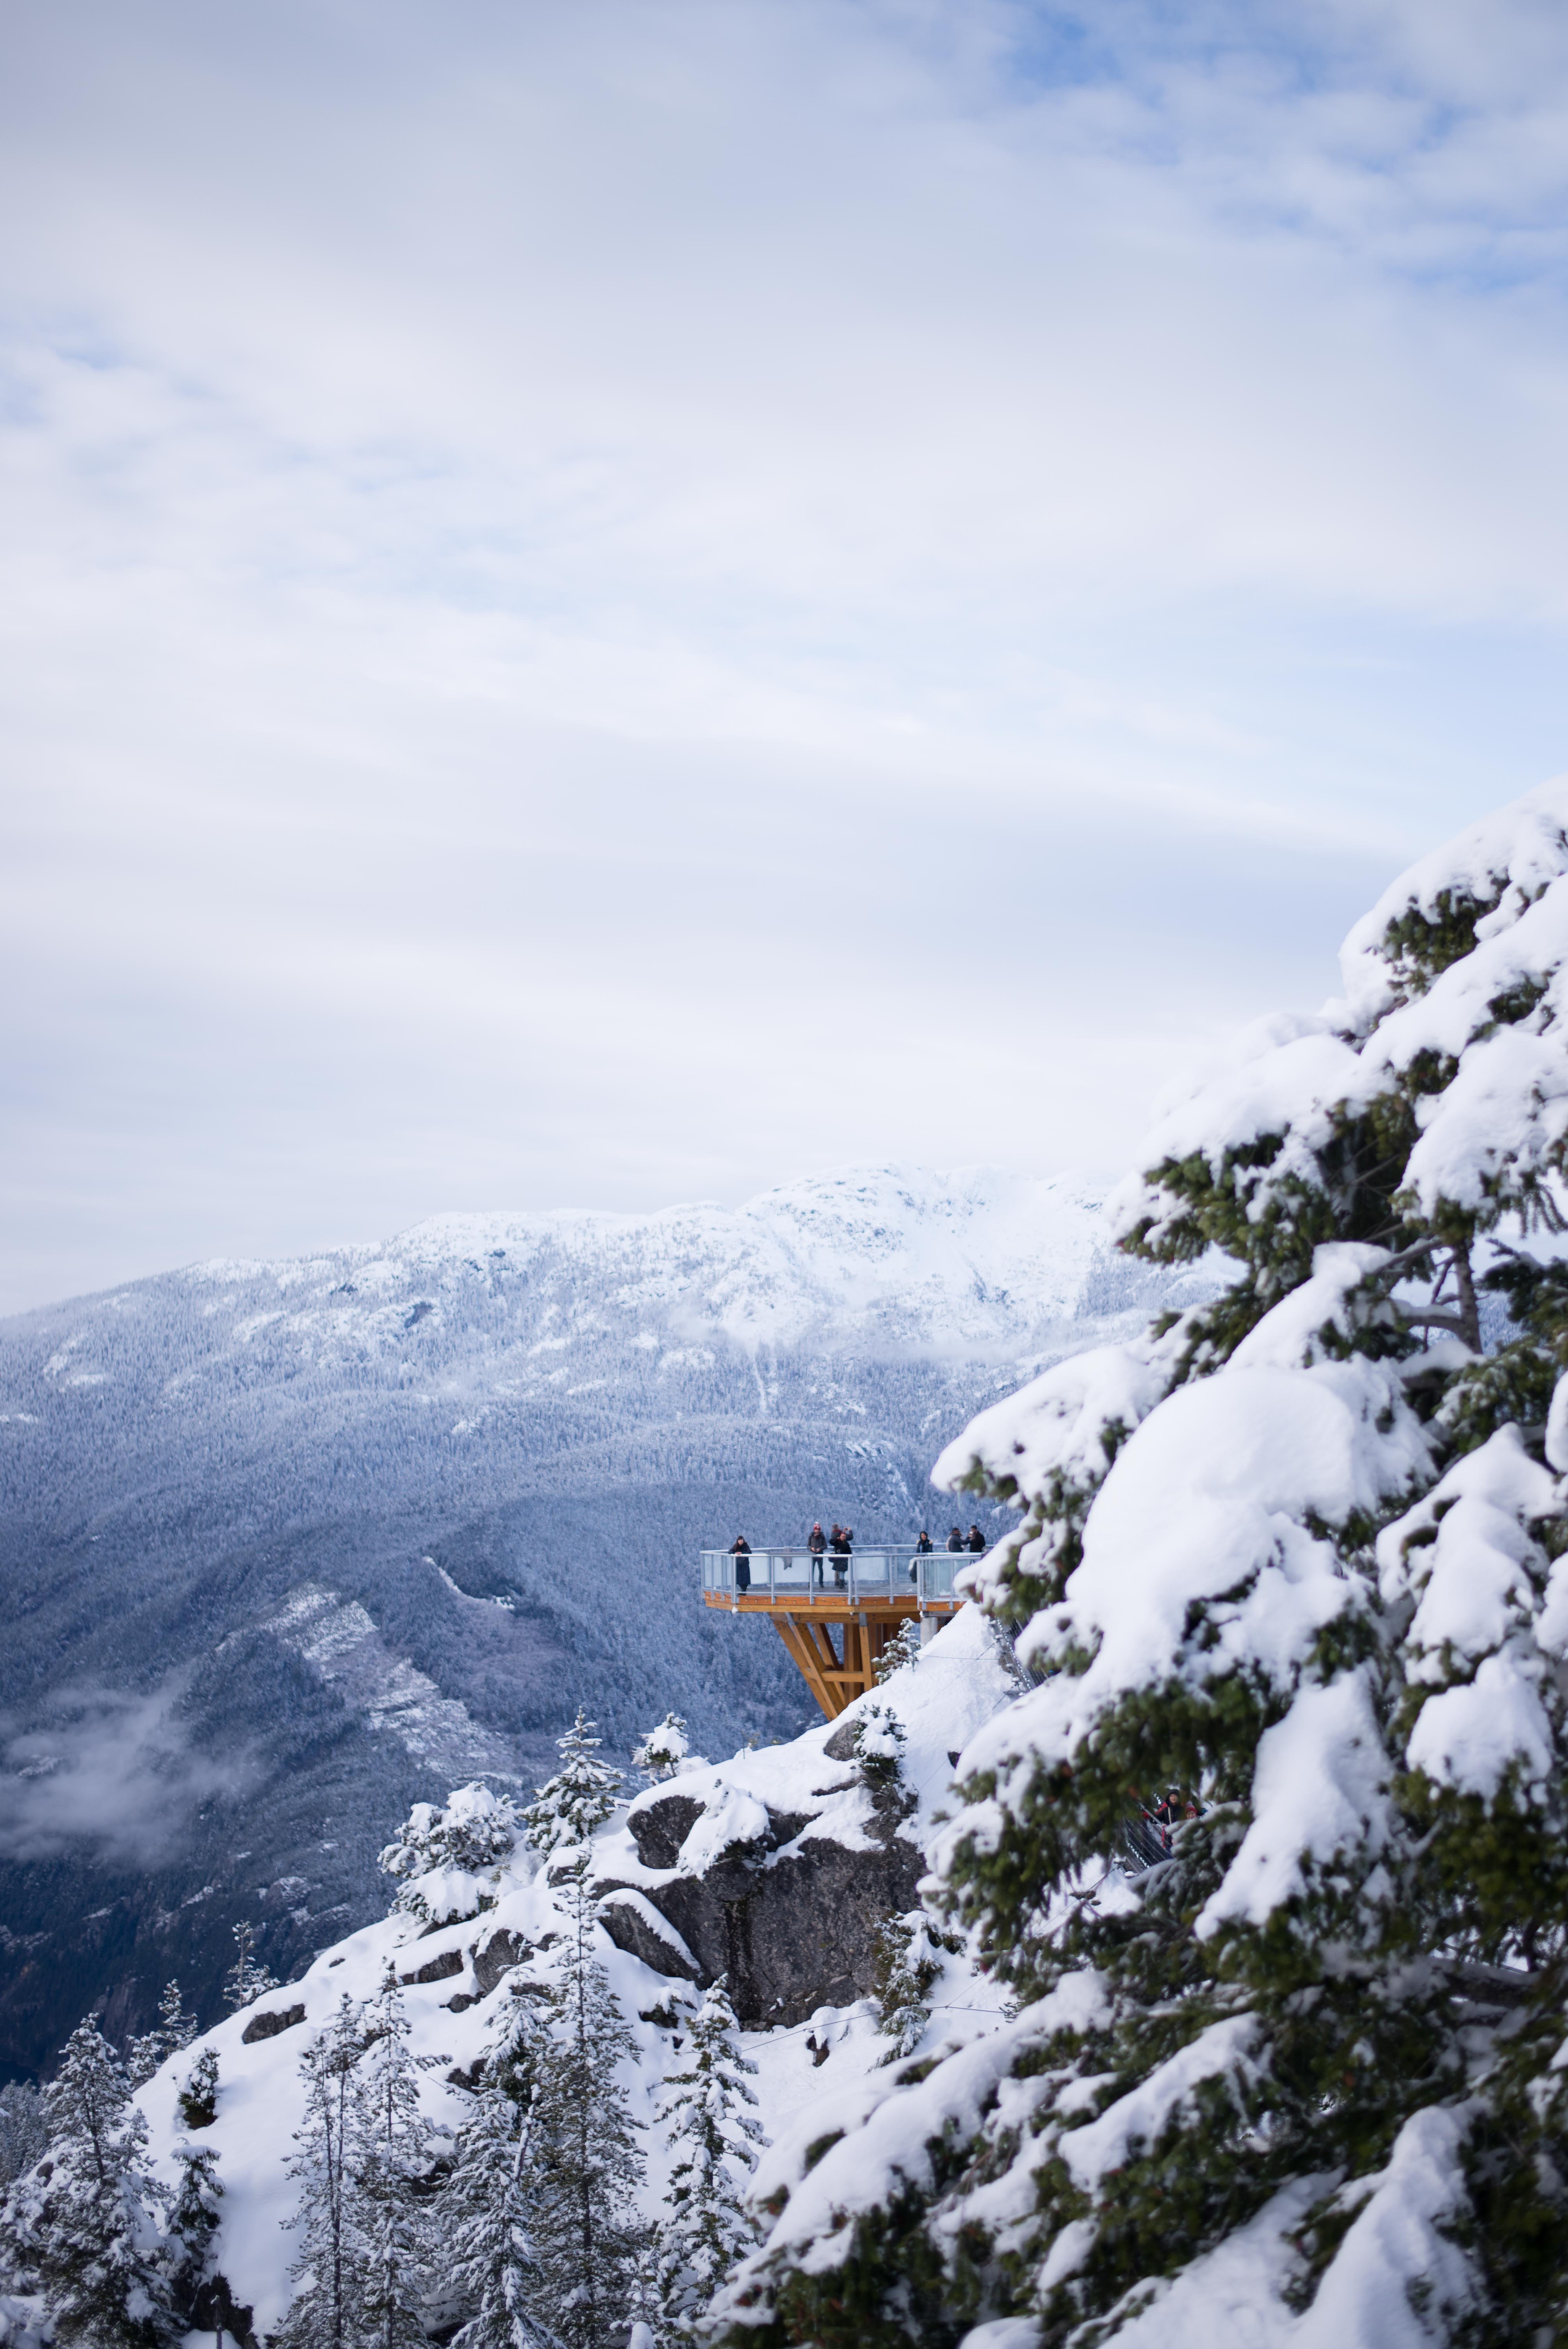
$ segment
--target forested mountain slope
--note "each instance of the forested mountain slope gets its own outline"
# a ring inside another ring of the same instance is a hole
[[[387,1242],[280,1264],[215,1262],[0,1324],[0,1559],[8,1630],[0,1661],[7,1799],[0,1842],[0,2067],[30,2070],[100,1994],[116,2033],[142,2023],[170,1972],[210,2016],[237,1918],[251,1917],[280,1976],[376,1911],[373,1854],[408,1806],[480,1771],[532,1783],[581,1698],[619,1751],[672,1704],[710,1752],[804,1727],[810,1706],[768,1630],[708,1619],[696,1599],[695,1551],[707,1541],[803,1535],[814,1516],[846,1516],[861,1538],[911,1534],[928,1514],[928,1464],[977,1406],[1038,1365],[1142,1323],[1153,1306],[1193,1294],[1194,1277],[1136,1267],[1110,1250],[1092,1184],[875,1170],[793,1185],[734,1211],[696,1206],[645,1216],[574,1214],[445,1216]]]

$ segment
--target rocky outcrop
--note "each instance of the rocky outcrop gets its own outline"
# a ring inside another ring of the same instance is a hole
[[[261,2012],[253,2016],[242,2033],[242,2044],[250,2044],[273,2037],[303,2023],[305,2018],[305,2007],[302,2002],[284,2010]]]
[[[528,1952],[529,1945],[521,1935],[506,1928],[500,1928],[474,1949],[473,1970],[476,1991],[480,1998],[488,1995],[512,1967],[516,1966]]]
[[[869,1839],[849,1843],[809,1829],[811,1816],[767,1810],[767,1832],[720,1852],[699,1869],[681,1866],[682,1851],[705,1806],[686,1794],[670,1794],[635,1805],[627,1821],[647,1875],[634,1886],[606,1879],[596,1884],[602,1919],[612,1940],[664,1975],[707,1982],[724,1974],[738,2017],[750,2029],[804,2021],[821,2004],[844,2005],[875,1988],[878,1928],[888,1916],[912,1908],[925,1864],[919,1847],[899,1832],[906,1806],[895,1790],[863,1794],[857,1829]]]
[[[398,1975],[399,1982],[404,1985],[430,1983],[448,1979],[463,1971],[465,1961],[460,1950],[449,1950],[428,1961],[412,1971]]]

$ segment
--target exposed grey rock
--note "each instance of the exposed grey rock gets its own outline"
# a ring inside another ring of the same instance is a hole
[[[403,1985],[438,1982],[463,1971],[465,1961],[459,1950],[449,1950],[429,1960],[412,1972],[400,1974],[398,1978]]]
[[[855,1739],[859,1724],[859,1715],[842,1721],[825,1742],[822,1750],[825,1757],[842,1763],[853,1761],[855,1754]]]
[[[672,1792],[652,1798],[645,1797],[632,1806],[626,1820],[644,1866],[655,1869],[670,1869],[677,1865],[681,1845],[704,1809],[704,1804],[686,1795]]]
[[[643,1893],[630,1887],[611,1891],[599,1907],[599,1916],[615,1946],[634,1955],[660,1975],[696,1982],[702,1971],[675,1928]]]
[[[494,1931],[473,1953],[473,1970],[477,1992],[480,1997],[489,1995],[509,1970],[520,1962],[528,1951],[528,1944],[521,1935],[504,1927]]]
[[[633,1812],[629,1821],[645,1866],[656,1851],[674,1855],[655,1883],[618,1887],[607,1881],[594,1887],[606,1903],[601,1913],[613,1940],[665,1976],[687,1975],[652,1917],[673,1928],[696,1979],[705,1985],[724,1973],[738,2016],[749,2028],[801,2022],[822,2004],[844,2004],[874,1990],[878,1929],[886,1917],[913,1907],[924,1863],[920,1850],[898,1832],[908,1799],[895,1785],[868,1795],[864,1823],[874,1840],[869,1848],[855,1849],[825,1837],[803,1836],[807,1816],[769,1811],[768,1834],[748,1846],[732,1846],[699,1875],[681,1872],[674,1863],[702,1807],[688,1795],[666,1795]]]
[[[305,2015],[304,2004],[300,2003],[281,2011],[265,2011],[253,2015],[242,2034],[242,2044],[248,2044],[271,2038],[304,2022]]]

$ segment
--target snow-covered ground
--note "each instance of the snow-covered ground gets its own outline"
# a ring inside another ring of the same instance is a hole
[[[473,1953],[504,1933],[527,1945],[517,1976],[545,1979],[551,1961],[543,1944],[564,1922],[538,1857],[521,1844],[499,1871],[493,1909],[430,1931],[401,1909],[321,1952],[301,1979],[231,2017],[161,2068],[139,2096],[150,2123],[155,2165],[172,2181],[172,2147],[182,2132],[175,2096],[202,2047],[212,2047],[220,2064],[217,2120],[202,2138],[217,2154],[224,2194],[217,2260],[238,2302],[252,2305],[258,2333],[276,2323],[287,2306],[296,2192],[284,2169],[304,2110],[298,2059],[311,2036],[328,2023],[341,1999],[368,2000],[390,1961],[406,1976],[454,1954],[461,1971],[405,1987],[413,2054],[431,2060],[421,2090],[432,2119],[456,2128],[467,2097],[449,2075],[471,2069],[487,2050],[512,1975],[476,1999]],[[803,2143],[861,2119],[892,2086],[874,2002],[863,1999],[792,2026],[743,2033],[766,2135],[768,2174],[798,2174]],[[954,1775],[950,1759],[1015,1693],[986,1623],[972,1607],[957,1616],[871,1700],[893,1708],[906,1733],[902,1776],[914,1804],[900,1832],[920,1840],[930,1832]],[[721,1764],[696,1763],[657,1791],[685,1794],[705,1806],[680,1861],[696,1874],[714,1858],[712,1821],[723,1811],[744,1827],[747,1810],[814,1814],[808,1831],[856,1847],[867,1799],[852,1771],[823,1751],[841,1723],[823,1723],[789,1744],[746,1751]],[[638,2049],[626,2083],[634,2116],[647,2127],[647,2216],[657,2216],[666,2184],[665,2149],[654,2118],[658,2085],[670,2059],[670,2033],[652,2018],[684,1990],[599,1933],[599,1953]],[[996,2027],[1000,1996],[956,1957],[930,1993],[931,2018],[922,2053],[965,2043]],[[594,1840],[593,1876],[632,1881],[640,1865],[623,1805]],[[286,2012],[303,2004],[304,2019],[271,2037],[243,2042],[259,2014]]]

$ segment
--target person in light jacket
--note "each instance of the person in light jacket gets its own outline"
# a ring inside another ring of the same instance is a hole
[[[819,1520],[813,1524],[807,1546],[812,1561],[811,1580],[816,1587],[821,1587],[823,1580],[822,1559],[827,1548],[827,1540]]]

